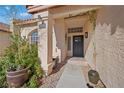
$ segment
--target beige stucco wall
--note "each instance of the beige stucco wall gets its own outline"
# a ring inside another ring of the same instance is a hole
[[[61,60],[64,61],[65,60],[67,47],[65,41],[65,23],[63,18],[55,20],[55,24],[54,27],[56,28],[54,28],[56,40],[56,46],[59,50],[61,54],[60,53],[61,57]]]
[[[4,53],[4,51],[10,44],[10,37],[11,33],[7,32],[0,31],[0,55],[1,57]]]
[[[48,62],[47,60],[48,68],[48,73],[49,75],[52,71],[54,63],[53,62],[53,52],[52,54],[53,45],[52,47],[53,43],[52,39],[53,37],[52,36],[53,26],[53,22],[54,22],[51,14],[49,12],[48,17],[48,27],[47,32],[48,36],[47,39],[48,37],[47,45],[47,49],[48,53],[47,51],[48,55],[47,54]]]
[[[45,25],[46,23],[46,27],[44,28],[39,28],[39,25],[42,24],[42,21],[39,21],[37,25],[38,31],[39,40],[38,47],[38,55],[41,62],[41,65],[46,74],[47,75],[51,73],[53,65],[52,56],[52,31],[53,21],[50,13],[46,11],[46,12],[41,13],[41,17],[43,15],[49,18],[45,20],[43,18]]]
[[[95,36],[92,37],[95,39],[92,39],[88,48],[87,55],[86,53],[86,58],[90,65],[95,68],[99,72],[101,80],[103,81],[107,88],[108,87],[124,87],[124,77],[123,79],[124,73],[124,51],[124,17],[123,19],[124,11],[124,6],[104,6],[99,10],[98,14],[97,23],[95,31]],[[97,52],[96,59],[96,67],[93,65],[95,65],[93,57],[93,50],[94,52],[93,45],[93,40],[96,44],[96,54]]]
[[[20,30],[21,30],[21,36],[24,37],[24,36],[28,39],[30,37],[28,37],[31,32],[36,29],[37,29],[37,25],[36,24],[30,25],[31,24],[24,26],[22,26]]]
[[[44,11],[46,12],[37,13],[33,15],[33,18],[38,18],[38,14],[39,15],[42,17],[48,17],[48,19],[44,20],[43,18],[45,25],[46,23],[46,27],[44,28],[39,28],[39,25],[42,24],[42,21],[40,21],[37,23],[38,35],[39,39],[37,40],[39,41],[38,44],[38,55],[41,62],[41,65],[46,74],[47,75],[51,73],[53,65],[52,56],[52,25],[53,23],[51,15],[48,11]]]
[[[47,24],[47,28],[43,29],[38,29],[39,40],[38,47],[38,55],[41,62],[41,65],[46,72],[47,74],[48,67],[47,63],[48,61],[47,57],[48,53],[47,46],[48,44],[47,43],[48,37],[47,39],[48,34],[47,33],[48,26]],[[48,21],[47,21],[44,23],[48,24]],[[41,23],[40,21],[39,24]]]

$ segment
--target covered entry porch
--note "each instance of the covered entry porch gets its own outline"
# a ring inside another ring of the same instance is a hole
[[[60,16],[60,14],[53,14],[53,31],[52,29],[53,36],[52,34],[53,40],[52,42],[53,50],[52,52],[53,58],[57,56],[56,54],[59,54],[57,53],[59,50],[60,55],[59,60],[64,61],[66,57],[84,57],[90,40],[93,28],[92,24],[90,22],[88,17],[85,13],[81,13],[81,11],[75,13],[75,12],[74,10],[71,14],[69,13],[68,13],[64,15]]]
[[[57,63],[61,63],[61,62],[65,61],[66,58],[77,57],[85,57],[86,51],[88,47],[90,39],[92,35],[93,25],[90,21],[88,16],[87,13],[89,11],[97,10],[99,8],[95,6],[88,6],[84,8],[85,7],[77,6],[61,6],[63,7],[51,8],[53,9],[48,9],[48,11],[41,13],[40,17],[44,19],[44,15],[48,14],[47,15],[48,19],[44,21],[45,24],[46,22],[46,28],[39,29],[38,33],[41,38],[40,37],[39,44],[39,57],[41,61],[42,64],[41,64],[43,68],[46,72],[48,74],[52,72],[52,69],[54,65],[53,59],[55,60],[57,57]],[[43,21],[37,23],[39,25],[43,23]],[[42,45],[42,46],[40,45],[41,43]],[[45,50],[43,48],[44,46]]]

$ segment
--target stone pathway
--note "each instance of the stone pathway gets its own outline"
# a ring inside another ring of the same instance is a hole
[[[68,61],[62,74],[59,81],[58,82],[56,87],[59,88],[87,88],[85,80],[82,69],[82,63],[84,59],[83,58],[79,58],[75,57],[74,58],[70,58]]]

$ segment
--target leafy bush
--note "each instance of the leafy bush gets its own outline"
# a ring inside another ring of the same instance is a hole
[[[24,68],[28,67],[29,64],[31,60],[32,60],[30,56],[32,55],[30,55],[31,51],[31,49],[30,47],[29,49],[30,45],[27,40],[23,39],[20,37],[16,35],[13,35],[11,38],[12,43],[11,44],[7,49],[6,52],[6,56],[5,54],[6,60],[5,60],[7,64],[8,62],[7,69],[8,67],[8,71],[12,71],[24,69]]]
[[[24,84],[24,87],[34,88],[39,86],[38,80],[40,77],[41,79],[43,75],[43,71],[40,64],[38,57],[38,50],[36,45],[31,45],[32,48],[31,53],[31,57],[33,57],[32,61],[32,65],[30,67],[30,77],[28,81]]]
[[[5,87],[7,87],[8,86],[6,80],[6,74],[5,76],[6,70],[5,63],[3,58],[0,58],[0,88]]]
[[[27,87],[32,88],[38,87],[38,83],[37,78],[34,74],[30,79],[28,83],[27,82]]]
[[[0,87],[7,87],[6,75],[6,71],[15,71],[20,70],[25,68],[29,68],[29,78],[26,83],[25,81],[24,87],[38,87],[38,84],[37,81],[39,77],[40,79],[43,75],[43,71],[40,64],[38,57],[38,52],[37,45],[33,44],[29,44],[29,42],[25,39],[21,38],[20,36],[14,35],[11,38],[11,44],[7,49],[4,57],[0,59]]]

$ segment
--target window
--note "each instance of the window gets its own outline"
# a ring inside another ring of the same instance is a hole
[[[72,33],[81,32],[83,31],[83,27],[77,27],[75,28],[68,28],[68,33]]]
[[[34,32],[32,32],[31,35],[31,43],[32,43],[35,44],[33,43],[37,44],[38,42],[38,32],[36,31]]]
[[[72,50],[71,49],[71,37],[68,37],[68,51]]]

